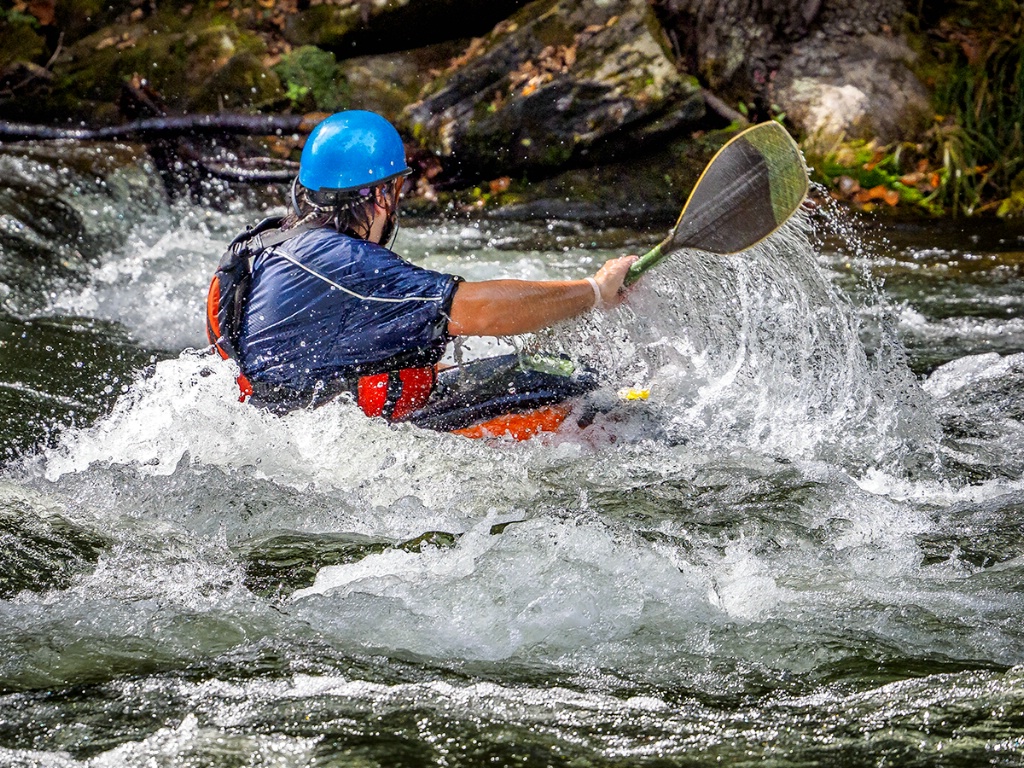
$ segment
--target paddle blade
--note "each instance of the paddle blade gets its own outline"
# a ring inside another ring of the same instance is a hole
[[[736,136],[720,149],[702,173],[669,237],[634,264],[626,283],[632,283],[646,270],[671,253],[687,247],[719,254],[733,254],[752,247],[780,227],[801,204],[808,190],[808,176],[798,145],[778,122],[770,121],[749,128]]]

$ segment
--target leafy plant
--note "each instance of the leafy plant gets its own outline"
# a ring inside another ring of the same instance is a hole
[[[907,143],[881,147],[873,141],[854,140],[837,144],[819,156],[807,157],[818,179],[828,187],[834,197],[852,202],[862,209],[871,210],[881,204],[891,208],[898,207],[915,209],[930,215],[942,214],[942,207],[937,200],[945,173],[944,169],[934,167],[918,145]]]
[[[931,131],[935,156],[940,157],[944,170],[941,200],[952,212],[969,214],[997,207],[1004,213],[1014,213],[1013,198],[1023,193],[1016,189],[1024,169],[1024,10],[1023,0],[988,0],[984,3],[964,0],[958,4],[958,10],[941,30],[946,39],[941,51],[946,59],[945,75],[937,80],[936,103],[939,113],[947,117]]]
[[[351,101],[349,86],[339,70],[334,54],[313,46],[302,46],[285,55],[274,68],[285,88],[286,96],[295,108],[304,109],[315,108],[327,111],[335,111],[346,108]]]

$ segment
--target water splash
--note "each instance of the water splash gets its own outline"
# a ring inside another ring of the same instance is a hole
[[[190,347],[203,348],[206,344],[203,305],[213,270],[220,255],[235,233],[251,222],[249,214],[231,215],[179,203],[175,208],[151,211],[140,219],[116,251],[109,253],[100,265],[90,271],[84,285],[76,285],[55,294],[45,311],[51,314],[68,314],[97,318],[121,324],[137,343],[147,348],[177,352]]]
[[[580,323],[577,335],[561,348],[603,367],[607,379],[649,388],[671,439],[711,446],[735,445],[792,458],[817,458],[844,464],[855,470],[877,465],[931,463],[939,434],[925,397],[907,367],[896,338],[888,333],[871,356],[864,348],[858,310],[818,264],[808,215],[800,212],[775,235],[741,255],[722,257],[695,251],[679,253],[638,285],[624,308],[606,317],[593,316]]]

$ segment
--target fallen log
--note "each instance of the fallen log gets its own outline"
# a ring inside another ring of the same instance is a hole
[[[260,158],[252,158],[232,164],[204,159],[198,160],[200,167],[213,177],[227,181],[249,183],[288,183],[298,174],[298,162],[283,160],[270,161]],[[273,165],[278,167],[268,167]]]
[[[209,114],[155,117],[142,119],[119,125],[96,128],[67,128],[0,121],[0,141],[16,141],[33,140],[40,141],[63,140],[90,141],[111,141],[132,139],[142,141],[188,136],[240,135],[261,136],[307,133],[327,115],[317,113],[306,115],[255,115],[219,113]]]

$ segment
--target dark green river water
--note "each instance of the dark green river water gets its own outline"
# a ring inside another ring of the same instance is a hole
[[[474,441],[366,419],[345,401],[279,418],[238,402],[231,366],[205,354],[202,306],[210,275],[228,238],[263,213],[258,198],[216,206],[166,203],[153,174],[124,148],[33,148],[0,151],[0,536],[0,766],[820,766],[1024,766],[1024,228],[989,222],[906,225],[855,219],[827,208],[803,212],[768,241],[735,258],[681,253],[640,282],[625,306],[516,343],[521,349],[565,352],[600,368],[607,399],[626,386],[649,389],[648,400],[624,402],[590,426],[523,443]],[[662,234],[557,222],[526,224],[451,219],[405,222],[395,248],[412,261],[472,278],[582,277],[611,255],[644,249]],[[511,340],[480,339],[458,350],[467,359],[514,348]]]

